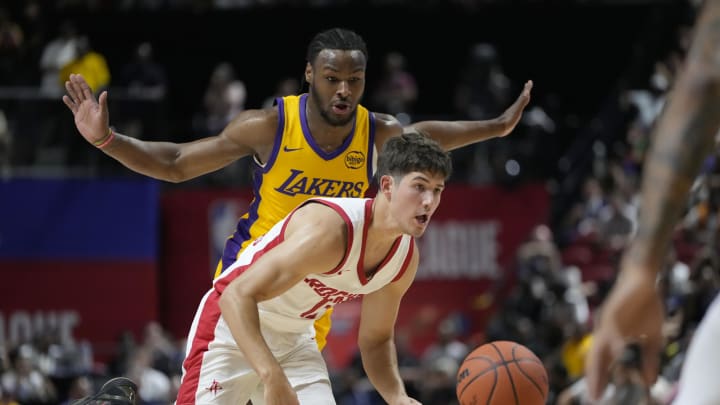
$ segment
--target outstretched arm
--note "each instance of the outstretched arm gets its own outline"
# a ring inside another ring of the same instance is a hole
[[[248,110],[240,114],[218,135],[187,143],[157,142],[146,142],[109,130],[108,92],[104,90],[97,99],[81,75],[71,74],[69,79],[65,84],[67,95],[63,96],[63,101],[73,114],[77,129],[85,139],[130,169],[153,178],[174,182],[190,179],[219,169],[242,157],[255,153],[262,156],[268,154],[267,146],[272,145],[277,123],[276,110]]]
[[[411,124],[411,126],[426,132],[446,150],[453,150],[474,143],[497,137],[502,137],[511,133],[520,121],[524,110],[530,100],[530,95],[533,85],[533,81],[527,81],[516,101],[499,116],[490,120],[468,121],[424,121]]]
[[[589,391],[593,398],[598,398],[607,384],[612,362],[617,359],[627,341],[639,341],[643,346],[643,370],[648,385],[656,380],[659,364],[659,350],[662,343],[661,328],[664,312],[656,286],[657,275],[666,256],[665,252],[670,244],[673,230],[687,202],[689,188],[699,172],[702,161],[713,150],[714,138],[720,127],[720,0],[707,0],[695,26],[694,38],[683,68],[668,98],[668,102],[656,125],[651,148],[644,168],[641,192],[641,202],[637,234],[624,254],[618,279],[600,311],[600,317],[586,367]]]
[[[364,368],[370,381],[387,403],[391,405],[406,405],[419,404],[419,402],[407,396],[398,368],[397,353],[394,341],[394,328],[400,304],[402,297],[410,286],[414,278],[418,265],[418,252],[414,250],[413,256],[407,270],[400,279],[363,298],[358,342]]]

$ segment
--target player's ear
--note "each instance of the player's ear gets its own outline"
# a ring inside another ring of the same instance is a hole
[[[380,178],[379,187],[380,192],[384,194],[388,199],[389,200],[391,196],[392,192],[392,188],[394,183],[394,179],[392,176],[388,175],[384,175]]]
[[[312,79],[312,67],[310,63],[308,63],[310,62],[306,63],[305,76],[305,80],[307,83],[311,83]]]

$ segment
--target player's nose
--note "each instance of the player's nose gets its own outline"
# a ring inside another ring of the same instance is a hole
[[[350,86],[348,82],[344,80],[340,80],[342,81],[339,81],[337,87],[336,92],[339,96],[343,98],[347,97],[350,93]]]

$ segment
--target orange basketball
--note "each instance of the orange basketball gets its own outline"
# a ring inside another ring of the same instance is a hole
[[[491,405],[545,405],[549,389],[547,372],[541,360],[529,349],[525,346],[513,341],[494,341],[479,346],[466,356],[457,373],[457,379],[456,392],[460,405],[484,404]]]

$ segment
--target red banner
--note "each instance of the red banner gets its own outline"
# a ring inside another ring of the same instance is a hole
[[[14,262],[6,261],[1,264],[2,269],[0,319],[0,343],[31,341],[33,337],[49,334],[58,329],[61,338],[92,342],[96,360],[103,361],[109,360],[115,353],[116,346],[122,333],[128,331],[141,338],[146,323],[158,319],[157,306],[155,263],[89,261],[85,262],[46,262],[36,261]]]

